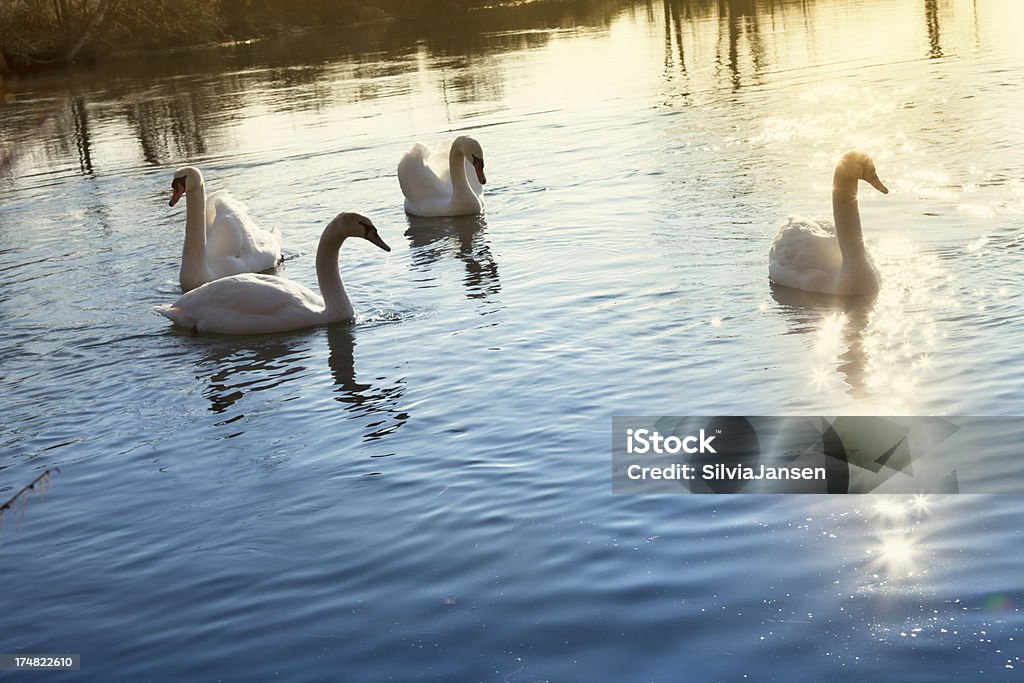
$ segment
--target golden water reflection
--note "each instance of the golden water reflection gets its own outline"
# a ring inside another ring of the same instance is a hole
[[[254,150],[266,142],[279,157],[278,145],[301,129],[304,134],[345,121],[346,137],[327,136],[316,145],[347,144],[352,136],[451,126],[475,115],[565,107],[581,102],[604,104],[628,92],[632,98],[660,79],[668,96],[688,98],[716,90],[734,91],[807,76],[808,69],[825,69],[807,94],[805,121],[768,116],[763,137],[777,140],[847,130],[878,115],[880,108],[906,107],[905,97],[890,89],[882,100],[872,90],[828,82],[830,70],[998,50],[1018,60],[1022,44],[1014,33],[1024,8],[1011,0],[891,2],[878,11],[864,11],[841,0],[772,3],[767,0],[666,0],[659,2],[597,0],[585,3],[544,2],[496,3],[486,10],[411,22],[369,22],[340,42],[333,30],[258,42],[117,61],[79,77],[46,84],[54,109],[40,120],[34,82],[0,81],[0,110],[4,110],[0,174],[14,177],[51,163],[70,163],[84,175],[122,164],[164,165],[184,159]],[[43,123],[57,127],[57,135],[44,135]],[[390,99],[402,102],[400,107],[377,106]],[[867,146],[867,140],[847,139],[847,145]]]

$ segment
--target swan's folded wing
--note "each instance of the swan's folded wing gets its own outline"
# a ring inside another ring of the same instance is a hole
[[[199,306],[211,310],[232,310],[253,315],[273,315],[282,309],[292,306],[299,306],[305,308],[323,308],[324,303],[321,297],[304,286],[291,280],[272,275],[248,273],[220,279],[190,292],[179,299],[179,304],[189,298],[189,306]]]
[[[157,311],[182,327],[195,327],[202,332],[245,333],[275,332],[315,324],[324,307],[323,298],[300,284],[275,276],[249,273],[219,279],[191,291],[181,297],[171,306],[157,307]]]
[[[425,145],[417,143],[403,157],[398,166],[398,175],[400,186],[405,197],[413,201],[420,201],[446,198],[451,195],[451,185],[447,170],[447,156],[444,157],[444,164],[443,179],[435,168],[438,162]]]

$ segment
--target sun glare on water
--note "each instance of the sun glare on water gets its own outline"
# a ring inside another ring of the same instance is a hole
[[[869,557],[868,569],[873,573],[879,573],[890,578],[903,578],[913,576],[923,571],[927,555],[922,544],[923,537],[921,525],[930,514],[931,506],[928,496],[916,495],[909,498],[882,495],[876,497],[869,511],[873,519],[873,534],[866,550]]]
[[[874,253],[883,278],[882,290],[874,301],[852,301],[843,303],[844,309],[823,314],[815,328],[811,373],[813,386],[820,389],[833,385],[827,378],[830,373],[838,371],[848,393],[857,399],[869,399],[873,407],[893,411],[909,410],[917,392],[934,365],[933,357],[941,346],[942,336],[935,319],[943,307],[954,306],[954,300],[943,290],[946,280],[937,258],[921,253],[906,242],[890,240],[875,246]]]

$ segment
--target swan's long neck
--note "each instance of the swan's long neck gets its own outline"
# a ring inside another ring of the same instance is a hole
[[[186,226],[180,273],[180,277],[183,284],[190,283],[187,287],[192,288],[208,280],[206,269],[206,196],[204,183],[200,182],[197,186],[190,187],[186,193]]]
[[[842,255],[845,262],[851,259],[862,258],[866,256],[857,198],[858,183],[857,179],[841,178],[837,170],[833,182],[832,198],[834,218],[836,233]]]
[[[476,197],[475,193],[470,185],[466,171],[465,159],[465,155],[457,145],[453,144],[449,153],[449,170],[453,191],[453,198],[460,197]]]
[[[345,237],[337,241],[330,239],[321,238],[317,251],[316,262],[317,277],[320,291],[325,303],[325,309],[324,314],[327,321],[341,320],[353,317],[354,309],[349,299],[340,275],[338,256]]]

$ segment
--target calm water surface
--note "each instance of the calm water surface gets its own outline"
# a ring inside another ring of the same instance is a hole
[[[0,534],[0,571],[5,578],[0,652],[81,652],[83,669],[68,680],[623,681],[1016,680],[1023,666],[1024,502],[1018,496],[944,496],[916,506],[900,498],[612,496],[609,475],[612,414],[832,414],[1011,415],[1024,413],[1024,324],[1019,312],[1024,271],[1024,57],[1018,3],[993,1],[594,2],[495,7],[434,26],[395,24],[167,55],[13,86],[0,112],[0,363],[0,498],[6,499],[49,467],[59,466],[47,494],[6,515]],[[312,285],[318,233],[338,210],[371,215],[393,252],[347,243],[341,272],[359,315],[357,323],[269,337],[191,338],[150,310],[175,298],[185,211],[167,208],[172,170],[185,162],[202,166],[210,189],[229,189],[286,239],[285,276]],[[854,304],[800,298],[768,287],[767,247],[785,216],[829,214],[832,164],[854,147],[872,152],[890,195],[861,191],[862,222],[885,279],[877,302]],[[481,218],[406,218],[394,168],[413,141],[434,143],[465,131],[480,139],[487,156],[487,212]]]

